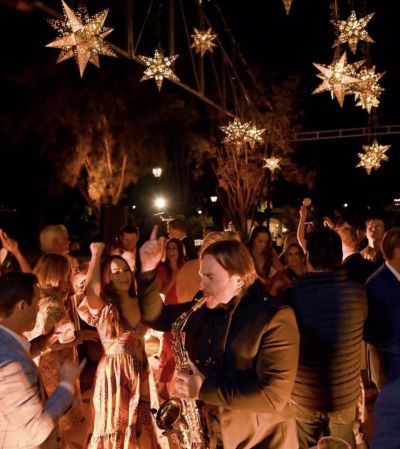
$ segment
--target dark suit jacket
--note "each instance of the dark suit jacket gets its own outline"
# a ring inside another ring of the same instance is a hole
[[[400,449],[400,378],[394,382],[385,386],[382,390],[377,399],[374,408],[374,428],[375,430],[371,445],[371,449]]]
[[[394,275],[384,263],[368,280],[366,284],[368,299],[369,310],[364,333],[365,340],[380,350],[380,364],[385,376],[385,381],[390,382],[396,380],[400,375],[400,283]]]
[[[297,367],[299,339],[297,326],[293,311],[276,300],[263,295],[255,295],[250,288],[247,294],[240,298],[230,316],[220,359],[212,369],[207,369],[199,363],[198,367],[206,376],[200,391],[200,399],[208,406],[217,410],[224,448],[229,449],[240,448],[294,449],[298,447],[294,418],[289,402]],[[193,306],[193,302],[165,307],[157,291],[153,273],[144,273],[139,283],[139,297],[143,318],[150,326],[160,330],[168,331],[177,317]],[[190,357],[197,365],[198,343],[205,329],[211,329],[208,335],[217,333],[218,329],[211,330],[217,309],[210,309],[203,307],[190,317],[185,327],[186,339],[186,347]]]
[[[368,260],[364,259],[360,253],[357,252],[350,255],[344,259],[342,263],[342,267],[346,270],[348,278],[355,281],[365,284],[366,280],[371,276],[376,269],[376,265]]]

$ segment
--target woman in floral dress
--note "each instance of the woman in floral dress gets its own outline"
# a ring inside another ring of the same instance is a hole
[[[65,302],[67,298],[69,289],[69,280],[71,272],[70,264],[67,258],[61,255],[55,254],[46,254],[41,257],[34,268],[34,273],[37,276],[40,290],[39,308],[35,326],[33,330],[27,334],[27,338],[31,340],[41,335],[45,335],[53,331],[57,333],[59,327],[64,324],[71,321],[66,308]],[[37,361],[38,366],[46,392],[50,396],[56,388],[59,382],[58,375],[58,368],[65,360],[76,360],[77,356],[75,344],[81,341],[76,340],[74,343],[70,343],[63,345],[52,345],[55,350],[41,355]],[[82,407],[79,390],[79,384],[75,388],[78,400],[74,406],[61,419],[59,423],[62,437],[64,433],[72,428],[79,422],[84,419],[82,412]]]
[[[80,317],[98,330],[105,354],[100,361],[97,369],[92,404],[94,415],[93,431],[88,445],[88,449],[147,449],[168,448],[167,439],[161,435],[156,426],[150,409],[158,409],[157,396],[144,348],[144,336],[147,328],[142,324],[137,299],[134,294],[133,276],[125,260],[119,256],[111,256],[106,259],[101,270],[101,260],[105,245],[101,243],[92,243],[90,247],[92,254],[87,276],[87,296],[78,309]]]

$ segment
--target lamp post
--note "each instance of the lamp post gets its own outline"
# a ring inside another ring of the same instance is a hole
[[[154,167],[152,170],[153,175],[157,178],[160,178],[162,174],[162,168],[160,167]]]

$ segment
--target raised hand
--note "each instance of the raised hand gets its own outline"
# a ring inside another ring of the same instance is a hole
[[[78,365],[76,362],[64,361],[59,370],[59,380],[69,382],[72,386],[77,381],[86,363],[86,359],[82,359],[84,360]]]
[[[7,235],[6,232],[0,229],[0,240],[2,245],[6,250],[15,255],[15,254],[19,252],[18,243]]]
[[[156,268],[162,257],[166,240],[165,237],[158,237],[158,225],[155,225],[152,230],[150,237],[150,239],[143,244],[140,249],[141,271],[144,272],[153,270]]]
[[[90,244],[90,249],[93,256],[101,256],[104,251],[105,247],[105,244],[102,242],[94,242]]]

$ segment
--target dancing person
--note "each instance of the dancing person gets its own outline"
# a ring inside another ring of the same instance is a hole
[[[39,372],[30,355],[34,356],[43,352],[48,349],[46,339],[40,337],[29,344],[22,334],[32,330],[35,325],[39,299],[40,295],[36,275],[24,273],[8,273],[0,278],[0,438],[0,445],[2,449],[12,449],[16,448],[33,449],[39,447],[58,448],[57,422],[73,403],[73,387],[83,368],[84,362],[79,365],[66,361],[58,370],[59,383],[54,391],[48,399],[44,390]]]
[[[87,298],[78,307],[79,316],[90,325],[97,327],[104,350],[104,354],[98,365],[94,387],[92,404],[94,415],[93,431],[88,445],[88,449],[155,449],[159,447],[169,447],[166,438],[158,435],[151,409],[158,407],[156,388],[150,373],[148,362],[145,352],[144,339],[146,328],[141,320],[138,301],[135,295],[133,277],[129,265],[121,256],[109,256],[101,268],[101,258],[105,247],[104,243],[92,243],[90,247],[92,255],[87,274],[86,285]]]
[[[0,271],[8,271],[8,267],[1,266],[5,264],[9,254],[16,260],[19,267],[20,271],[27,273],[31,273],[31,267],[29,263],[19,248],[18,242],[8,236],[4,230],[0,229],[0,242],[2,247],[0,250],[4,254],[0,257]]]
[[[383,238],[381,248],[386,262],[366,281],[369,309],[367,322],[365,328],[365,340],[367,341],[370,366],[371,378],[379,390],[386,384],[400,378],[400,259],[400,227],[395,227],[386,232]]]
[[[120,228],[119,233],[117,239],[117,245],[112,249],[111,254],[114,255],[119,255],[123,257],[127,262],[131,269],[132,273],[136,273],[138,266],[138,259],[137,244],[139,237],[139,231],[137,227],[133,225],[125,225]]]
[[[292,401],[297,423],[297,430],[300,449],[307,449],[316,444],[321,436],[329,435],[343,439],[355,449],[355,438],[353,432],[356,410],[356,405],[360,391],[361,350],[364,324],[367,314],[367,300],[365,290],[361,284],[348,279],[345,270],[339,270],[342,259],[342,244],[339,235],[331,229],[323,229],[308,233],[306,246],[308,270],[291,289],[288,302],[293,308],[300,331],[300,354],[296,378],[292,394]]]
[[[164,295],[164,304],[177,304],[176,282],[178,273],[185,261],[184,247],[182,243],[179,239],[170,239],[166,245],[166,260],[158,265],[157,270],[157,277],[160,293]],[[162,347],[159,359],[159,370],[158,385],[160,396],[165,399],[169,397],[169,390],[168,385],[173,379],[175,368],[175,361],[171,346],[172,335],[167,332],[163,334],[162,343]]]
[[[167,230],[169,238],[176,238],[180,240],[184,246],[185,250],[185,257],[189,260],[197,259],[198,255],[197,250],[192,241],[187,234],[187,224],[181,219],[177,218],[172,220],[168,222],[167,226]]]
[[[207,298],[205,306],[192,314],[184,328],[185,336],[185,347],[192,362],[192,374],[178,372],[175,384],[176,394],[183,398],[199,399],[203,402],[209,424],[208,428],[212,443],[227,448],[239,447],[245,449],[264,447],[271,449],[297,449],[297,441],[294,417],[289,401],[297,367],[299,339],[296,321],[292,310],[278,301],[266,295],[263,283],[259,280],[250,254],[243,243],[231,240],[222,240],[209,245],[200,255],[201,290]],[[155,229],[150,240],[140,248],[142,271],[139,281],[139,297],[143,318],[150,326],[160,330],[169,331],[173,322],[183,313],[193,308],[195,301],[176,305],[164,305],[159,295],[154,271],[162,255],[163,243],[155,238]]]
[[[276,252],[273,248],[271,234],[266,226],[259,225],[254,228],[251,234],[247,245],[253,259],[257,274],[266,281],[268,281],[276,271],[282,271],[284,268]]]
[[[384,261],[381,249],[381,245],[383,237],[385,233],[385,223],[382,218],[377,216],[373,216],[368,218],[366,222],[366,236],[368,241],[368,245],[363,249],[361,251],[361,255],[366,259],[374,263],[376,268],[379,268]]]
[[[40,291],[39,308],[34,328],[26,336],[28,340],[32,340],[39,336],[48,334],[53,331],[60,336],[61,344],[55,350],[39,356],[37,362],[39,370],[47,395],[51,395],[58,386],[58,366],[67,360],[73,362],[78,360],[76,345],[82,343],[83,339],[96,340],[96,334],[92,331],[84,331],[74,332],[75,327],[68,314],[65,303],[68,296],[71,271],[68,259],[64,256],[56,254],[47,254],[40,257],[34,269],[34,273],[37,277]],[[82,404],[79,383],[74,386],[76,392],[77,400],[75,404],[61,419],[59,425],[64,446],[65,442],[64,434],[84,419],[82,411]],[[64,335],[63,328],[70,331],[70,336]]]
[[[298,243],[292,243],[287,246],[284,255],[286,265],[283,271],[279,271],[272,277],[269,290],[270,294],[281,299],[287,290],[291,288],[296,280],[306,272],[305,256],[301,247]]]

